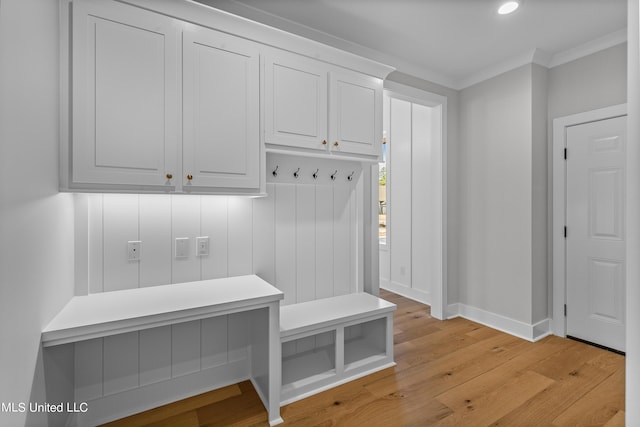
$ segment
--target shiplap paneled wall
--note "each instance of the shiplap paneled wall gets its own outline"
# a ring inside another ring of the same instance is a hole
[[[268,197],[258,198],[223,196],[107,194],[88,196],[89,293],[103,292],[184,282],[249,274],[256,274],[285,292],[284,305],[353,292],[363,289],[358,277],[359,202],[358,183],[342,180],[328,185],[267,183]],[[248,342],[249,314],[235,314],[76,343],[76,401],[95,401],[139,388],[244,361],[245,367],[237,370],[240,377],[248,375]],[[282,351],[285,356],[330,344],[333,338],[325,334],[286,344]],[[175,238],[189,237],[189,257],[177,259],[174,255]],[[195,238],[208,235],[210,244],[209,256],[196,257]],[[140,261],[127,261],[127,241],[141,241]]]

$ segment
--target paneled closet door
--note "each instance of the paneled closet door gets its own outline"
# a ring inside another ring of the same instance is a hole
[[[322,63],[284,52],[274,52],[266,59],[265,76],[265,143],[326,151],[328,146],[327,141],[327,69]]]
[[[382,94],[383,84],[380,79],[345,71],[331,71],[330,76],[330,145],[330,151],[366,155],[378,157],[381,153],[382,127]]]
[[[172,189],[175,181],[168,178],[177,174],[178,114],[177,83],[179,27],[173,19],[119,3],[86,0],[73,3],[73,84],[72,88],[73,140],[72,183],[117,185],[160,186]]]
[[[251,42],[215,31],[198,27],[189,27],[183,35],[183,119],[184,123],[183,156],[183,173],[182,180],[185,189],[196,187],[258,188],[260,180],[259,89],[259,53],[257,45]]]

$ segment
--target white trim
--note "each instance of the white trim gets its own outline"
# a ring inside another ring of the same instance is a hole
[[[381,279],[380,286],[381,288],[389,291],[404,297],[427,305],[432,306],[431,299],[431,293],[422,291],[415,289],[407,287],[407,286],[386,280]],[[444,315],[443,318],[447,318]]]
[[[441,215],[441,225],[442,229],[441,240],[441,282],[431,289],[429,296],[432,316],[441,320],[446,318],[446,309],[448,302],[447,253],[447,148],[448,135],[447,130],[448,101],[447,97],[422,90],[391,81],[385,79],[384,84],[385,92],[395,98],[431,107],[439,107],[441,115],[441,136],[440,141],[441,147],[441,204],[442,208]],[[388,212],[392,212],[393,208],[390,203]],[[416,294],[412,294],[409,298],[415,299]],[[388,233],[392,233],[392,229],[388,228]]]
[[[553,142],[552,153],[553,159],[552,163],[553,171],[552,181],[553,189],[553,216],[552,231],[553,257],[552,280],[552,320],[551,327],[554,334],[562,337],[566,336],[566,319],[564,315],[564,306],[566,302],[566,270],[565,265],[566,259],[566,241],[564,237],[564,229],[566,222],[566,166],[564,158],[564,150],[566,146],[566,128],[573,126],[627,115],[626,103],[591,111],[553,119]]]
[[[575,47],[553,55],[548,65],[548,68],[552,68],[598,52],[623,43],[627,41],[627,29],[624,28],[617,31]]]
[[[494,313],[460,303],[449,304],[447,311],[450,318],[461,317],[526,340],[531,342],[535,342],[551,334],[549,327],[551,322],[548,318],[534,324],[530,324]]]

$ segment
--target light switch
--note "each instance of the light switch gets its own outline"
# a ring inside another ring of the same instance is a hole
[[[201,237],[197,237],[196,240],[196,256],[208,256],[209,254],[209,238],[208,236],[205,236]]]
[[[183,238],[176,238],[175,241],[175,257],[178,258],[187,258],[189,255],[188,247],[189,245],[189,238],[185,237]]]
[[[128,261],[140,261],[141,241],[128,241]]]

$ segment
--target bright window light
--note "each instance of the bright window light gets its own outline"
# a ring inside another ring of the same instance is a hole
[[[515,1],[507,1],[500,6],[498,10],[498,14],[504,15],[509,14],[515,11],[519,6],[519,2]]]

